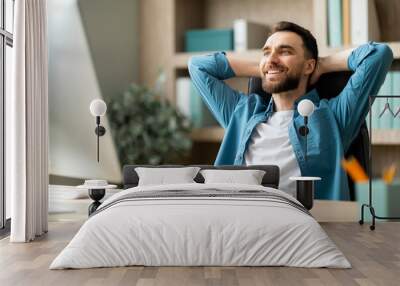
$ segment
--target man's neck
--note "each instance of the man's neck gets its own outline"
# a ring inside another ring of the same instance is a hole
[[[273,99],[275,107],[275,111],[293,110],[294,103],[295,101],[306,93],[306,88],[299,85],[300,86],[296,89],[280,93],[276,93],[272,94]]]

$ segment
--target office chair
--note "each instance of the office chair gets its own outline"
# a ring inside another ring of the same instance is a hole
[[[347,71],[345,72],[338,72],[323,74],[313,88],[316,88],[321,99],[324,98],[329,99],[338,95],[346,84],[352,73]],[[366,121],[364,121],[358,133],[345,155],[346,158],[353,156],[357,159],[369,176],[369,136]],[[261,79],[259,78],[253,77],[249,79],[248,86],[248,93],[255,93],[265,97],[269,102],[271,95],[266,93],[262,88]],[[353,180],[348,175],[348,179],[350,194],[349,193],[350,200],[355,201],[355,188]]]

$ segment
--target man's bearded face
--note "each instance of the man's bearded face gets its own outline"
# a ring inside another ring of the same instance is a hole
[[[304,73],[306,62],[304,55],[304,47],[301,39],[297,34],[290,32],[276,32],[268,38],[263,48],[263,57],[260,63],[260,69],[263,89],[268,93],[280,93],[298,88],[300,82]]]

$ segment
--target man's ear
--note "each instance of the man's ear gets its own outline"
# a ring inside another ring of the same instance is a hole
[[[313,73],[316,68],[316,60],[314,59],[307,59],[305,63],[305,72],[304,70],[305,75],[309,75]]]

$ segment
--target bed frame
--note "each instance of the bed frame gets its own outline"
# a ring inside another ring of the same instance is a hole
[[[225,166],[201,165],[188,165],[191,166],[200,167],[202,170],[207,169],[235,170],[243,170],[254,169],[267,171],[262,180],[262,185],[267,187],[278,188],[279,186],[279,178],[280,174],[279,171],[279,167],[275,165],[264,165],[242,166],[237,166],[233,165]],[[135,170],[136,167],[160,168],[177,167],[188,167],[183,165],[125,165],[123,168],[123,185],[124,189],[135,187],[138,185],[139,178]],[[204,179],[200,173],[193,179],[198,183],[204,183]]]

